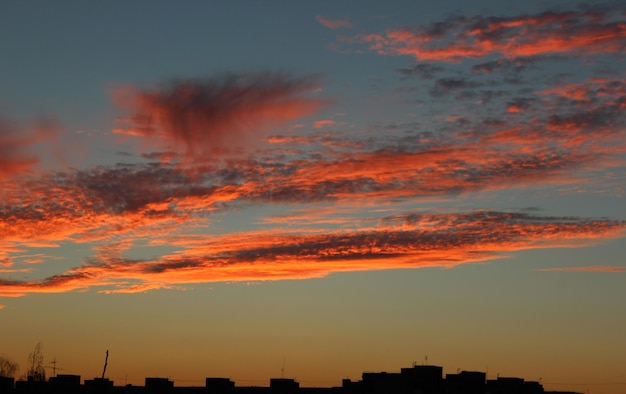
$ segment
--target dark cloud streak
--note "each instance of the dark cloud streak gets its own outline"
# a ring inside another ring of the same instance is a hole
[[[294,119],[310,115],[328,104],[325,100],[309,97],[319,86],[319,78],[312,76],[295,78],[276,73],[257,73],[253,74],[231,74],[207,79],[175,80],[155,90],[142,90],[132,87],[122,88],[115,92],[114,97],[119,106],[131,112],[131,116],[124,120],[132,125],[128,128],[117,129],[116,132],[134,135],[151,139],[162,139],[182,148],[185,155],[197,159],[203,156],[217,156],[239,152],[260,141],[271,131],[269,127],[276,127]]]

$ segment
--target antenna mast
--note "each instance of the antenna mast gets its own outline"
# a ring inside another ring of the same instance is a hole
[[[106,354],[104,366],[102,375],[102,379],[106,378],[105,377],[105,374],[108,363],[108,357],[109,353],[107,349],[106,351]]]
[[[50,365],[51,363],[52,367],[46,366],[46,368],[51,368],[53,371],[53,376],[56,377],[57,375],[57,370],[63,370],[63,368],[61,368],[57,367],[57,361],[55,356],[53,360],[53,361],[49,363]]]

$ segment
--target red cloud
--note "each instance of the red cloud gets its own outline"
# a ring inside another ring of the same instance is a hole
[[[138,165],[121,165],[74,172],[49,174],[41,177],[5,183],[0,191],[0,201],[8,208],[0,212],[0,232],[4,241],[5,259],[15,248],[57,245],[61,242],[103,242],[113,236],[123,234],[141,238],[150,233],[168,234],[172,227],[205,221],[211,212],[234,204],[285,201],[304,203],[313,201],[354,200],[373,198],[377,201],[420,196],[447,196],[470,191],[523,185],[532,182],[566,182],[571,180],[571,170],[585,167],[616,165],[616,155],[624,153],[624,112],[620,106],[626,96],[623,80],[595,79],[581,84],[547,90],[525,104],[532,117],[512,118],[509,122],[466,124],[460,131],[442,132],[436,137],[415,135],[397,139],[382,136],[380,140],[355,140],[333,133],[274,138],[275,144],[294,145],[293,153],[287,150],[254,159],[234,159],[220,164],[175,166],[163,162],[161,155],[148,156],[161,162]],[[585,109],[579,108],[580,96],[585,98]],[[569,91],[584,92],[572,96]]]
[[[507,107],[507,112],[512,113],[517,113],[521,111],[521,109],[518,105],[514,104],[512,104]]]
[[[558,86],[536,93],[535,97],[518,98],[511,101],[508,108],[502,106],[498,122],[488,121],[473,124],[466,120],[458,130],[440,132],[437,136],[422,137],[418,134],[399,140],[381,137],[380,141],[370,139],[367,143],[335,134],[321,133],[307,136],[274,138],[274,142],[297,148],[310,147],[320,149],[310,159],[287,162],[282,171],[270,171],[242,193],[252,199],[270,199],[274,201],[315,201],[342,198],[397,198],[414,196],[449,195],[468,191],[515,186],[540,182],[572,182],[573,170],[621,165],[618,155],[623,154],[626,137],[626,118],[622,106],[626,98],[625,83],[620,79],[591,79],[582,83]],[[510,107],[524,110],[527,116],[518,116]]]
[[[95,255],[77,268],[42,280],[0,280],[0,293],[9,297],[39,292],[97,289],[106,292],[136,292],[200,282],[258,280],[318,277],[341,271],[437,266],[444,267],[493,258],[526,248],[582,245],[594,241],[623,235],[624,223],[619,221],[540,217],[499,212],[462,213],[451,215],[403,215],[382,220],[364,219],[362,210],[343,215],[318,209],[319,204],[310,205],[295,216],[254,221],[262,230],[219,236],[205,235],[215,213],[248,204],[338,202],[357,210],[369,203],[377,209],[404,199],[448,197],[477,190],[522,186],[536,182],[569,183],[580,169],[604,169],[623,164],[626,90],[624,80],[606,78],[559,86],[502,100],[481,112],[429,120],[429,132],[412,123],[400,132],[370,134],[320,133],[271,138],[272,149],[256,151],[254,155],[207,163],[202,160],[171,164],[181,156],[171,151],[144,155],[146,162],[36,175],[5,181],[0,191],[0,264],[14,275],[27,267],[36,279],[39,267],[28,264],[40,259],[46,263],[54,253],[33,256],[27,249],[72,244],[93,249]],[[272,113],[285,110],[287,97],[304,104],[291,115],[323,103],[305,98],[305,83],[280,79],[288,86],[278,90],[278,82],[193,84],[185,94],[186,83],[174,84],[170,90],[133,93],[128,97],[135,131],[149,138],[166,138],[187,150],[188,155],[210,152],[212,148],[235,149],[219,138],[233,131],[240,139],[261,137],[264,131],[237,125],[237,116],[250,114],[250,118],[272,124],[289,119]],[[469,90],[489,86],[451,78],[438,80],[443,90]],[[158,246],[159,250],[152,260],[130,260],[122,252]],[[224,114],[207,115],[209,103],[223,104]],[[228,95],[243,86],[242,103]],[[506,112],[513,104],[525,113]]]
[[[321,277],[333,272],[426,267],[450,267],[465,263],[493,259],[517,250],[541,247],[567,246],[571,247],[580,246],[593,240],[615,237],[623,234],[626,224],[616,221],[534,216],[525,214],[487,211],[462,214],[428,215],[424,214],[389,217],[381,222],[380,226],[360,231],[310,232],[254,232],[233,234],[215,237],[181,237],[160,240],[184,248],[178,252],[153,261],[140,261],[124,259],[115,253],[103,252],[89,264],[40,281],[0,281],[0,296],[19,296],[29,293],[64,292],[95,287],[105,292],[133,292],[202,282],[296,279]]]
[[[332,29],[347,28],[351,28],[352,24],[348,21],[344,20],[331,20],[327,19],[320,15],[316,16],[317,21],[326,27]]]
[[[7,120],[0,117],[0,179],[27,172],[39,162],[39,157],[30,151],[32,147],[52,139],[59,131],[58,125],[54,121],[44,118],[39,119],[27,128],[20,127]]]
[[[548,12],[535,15],[505,18],[491,17],[457,17],[442,21],[430,27],[422,26],[398,30],[390,30],[384,33],[360,35],[353,38],[342,38],[348,42],[360,42],[368,44],[370,49],[385,55],[410,55],[421,61],[458,62],[466,58],[481,58],[495,54],[509,58],[526,57],[550,54],[573,53],[591,54],[602,53],[623,53],[626,47],[626,21],[613,19],[611,13],[579,11],[580,12]]]
[[[117,90],[114,94],[114,99],[118,105],[131,111],[131,117],[125,120],[131,124],[129,128],[115,130],[116,133],[122,133],[152,138],[162,138],[184,149],[187,156],[196,157],[209,154],[217,154],[237,152],[246,148],[251,144],[262,140],[272,128],[291,120],[312,114],[328,103],[322,100],[305,96],[317,87],[317,80],[311,77],[299,78],[290,78],[277,74],[266,74],[232,75],[204,80],[175,81],[161,90],[140,90],[131,87]]]

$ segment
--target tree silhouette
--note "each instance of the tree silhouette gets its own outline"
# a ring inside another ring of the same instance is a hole
[[[18,369],[18,364],[14,362],[10,359],[5,357],[2,355],[0,355],[0,377],[14,377],[15,374]]]
[[[33,352],[29,354],[28,361],[29,367],[27,373],[27,379],[30,381],[38,381],[45,382],[45,369],[43,365],[43,354],[41,350],[41,343],[37,343]]]

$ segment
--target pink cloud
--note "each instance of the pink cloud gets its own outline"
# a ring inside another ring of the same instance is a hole
[[[58,124],[51,119],[43,117],[38,119],[28,126],[21,126],[0,117],[0,179],[29,172],[40,160],[39,156],[35,153],[33,148],[37,145],[47,142],[55,138],[60,131]]]
[[[365,43],[372,50],[384,55],[410,55],[421,61],[458,62],[466,58],[478,59],[495,54],[510,58],[569,53],[586,54],[609,53],[622,53],[626,47],[626,21],[617,18],[619,14],[599,12],[577,11],[575,12],[547,12],[541,14],[502,18],[496,17],[457,17],[442,21],[433,26],[424,26],[388,31],[378,34],[365,34],[350,38],[346,37],[342,38],[346,43]]]
[[[327,19],[320,15],[317,15],[316,18],[317,21],[326,27],[331,29],[350,28],[352,27],[352,25],[349,21],[345,20],[331,20]]]
[[[326,119],[322,120],[316,121],[313,123],[313,127],[317,129],[323,128],[327,126],[335,125],[336,123],[334,120]]]

